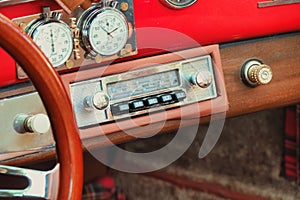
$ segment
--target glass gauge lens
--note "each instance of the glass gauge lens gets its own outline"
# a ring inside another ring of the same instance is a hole
[[[73,42],[72,35],[68,27],[65,25],[61,23],[57,22],[51,22],[39,26],[36,28],[32,35],[32,37],[34,41],[39,47],[49,60],[53,66],[57,68],[58,67],[62,66],[69,58],[72,52]]]
[[[172,7],[173,8],[184,8],[190,6],[196,2],[198,0],[161,0],[161,2],[168,6]]]
[[[88,36],[93,50],[94,51],[99,54],[107,56],[116,54],[124,47],[127,41],[128,37],[128,27],[126,18],[122,14],[117,11],[113,10],[105,10],[96,16],[92,21],[90,25]]]

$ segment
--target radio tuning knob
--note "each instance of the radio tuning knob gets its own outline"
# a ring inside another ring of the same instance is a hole
[[[110,101],[110,99],[108,95],[102,92],[97,92],[96,94],[89,96],[85,97],[83,103],[84,107],[87,111],[91,111],[95,109],[102,110],[106,109],[109,105]]]
[[[191,76],[190,80],[193,85],[196,85],[202,88],[206,88],[210,86],[212,82],[212,76],[211,72],[210,72],[206,70],[204,71],[200,71],[196,73],[197,74]]]
[[[273,75],[271,68],[267,65],[262,63],[261,61],[255,60],[251,60],[247,62],[242,66],[242,70],[241,73],[242,79],[246,85],[250,86],[255,87],[259,85],[264,85],[270,83],[272,79]]]
[[[14,126],[15,130],[19,133],[27,133],[25,132],[33,133],[37,133],[42,134],[47,133],[50,129],[50,122],[48,116],[45,114],[28,115],[26,114],[18,114],[14,121]]]

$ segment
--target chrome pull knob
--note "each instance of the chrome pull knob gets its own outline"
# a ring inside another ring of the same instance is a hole
[[[270,83],[272,79],[272,71],[270,67],[267,65],[264,64],[260,65],[255,65],[249,68],[248,74],[249,78],[253,83],[257,83],[259,85],[264,85]]]
[[[195,75],[191,76],[190,80],[193,85],[196,85],[202,88],[206,88],[210,86],[212,82],[212,74],[208,71],[200,71]]]
[[[89,96],[85,97],[83,102],[84,108],[88,111],[92,111],[94,109],[102,110],[106,109],[109,105],[110,101],[110,99],[108,95],[102,92],[97,92],[96,94]]]
[[[24,133],[28,132],[31,133],[37,133],[42,134],[47,133],[50,129],[50,122],[48,116],[45,114],[28,115],[26,114],[19,114],[15,119],[14,123],[14,127],[17,132],[20,133]]]
[[[247,62],[242,66],[241,74],[243,82],[247,85],[253,87],[255,87],[259,85],[264,85],[270,83],[273,77],[272,69],[267,65],[257,60],[251,60]]]

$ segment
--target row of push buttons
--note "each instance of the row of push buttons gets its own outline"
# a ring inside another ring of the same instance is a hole
[[[144,98],[142,98],[127,102],[123,102],[111,105],[111,110],[113,115],[120,115],[133,112],[147,109],[151,107],[162,105],[165,105],[175,103],[181,101],[186,98],[186,93],[183,91],[179,90],[177,91],[176,91],[165,93],[159,95],[151,96]]]

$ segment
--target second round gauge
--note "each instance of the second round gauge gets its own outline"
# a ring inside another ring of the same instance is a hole
[[[118,10],[112,9],[106,9],[100,13],[91,21],[88,33],[89,40],[92,48],[95,52],[102,55],[107,56],[113,55],[119,52],[125,45],[127,41],[128,37],[128,26],[126,18]]]

